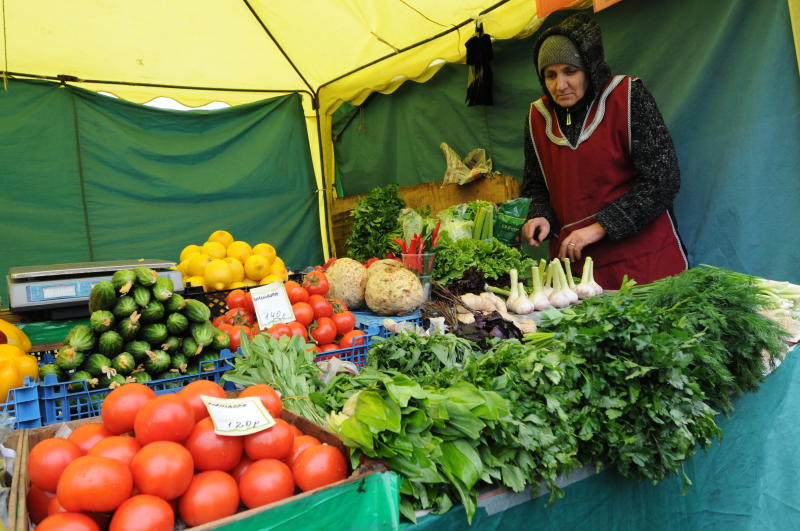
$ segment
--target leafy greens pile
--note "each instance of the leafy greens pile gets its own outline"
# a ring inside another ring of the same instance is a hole
[[[530,273],[530,267],[535,263],[533,259],[522,255],[519,250],[508,246],[494,238],[490,242],[467,238],[455,241],[445,240],[439,243],[432,273],[433,279],[442,284],[447,284],[462,278],[467,270],[473,267],[485,275],[487,279],[497,279],[507,274],[510,269],[515,268],[521,273],[521,278]]]
[[[405,204],[404,200],[397,193],[398,188],[397,184],[390,184],[384,187],[377,187],[359,199],[351,214],[353,218],[353,224],[352,231],[346,242],[348,256],[363,263],[373,257],[383,258],[392,247],[391,238],[400,237],[402,233],[398,217]]]

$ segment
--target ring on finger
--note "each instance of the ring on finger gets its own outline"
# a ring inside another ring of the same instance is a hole
[[[574,247],[576,244],[574,242],[570,242],[568,245],[572,247]]]

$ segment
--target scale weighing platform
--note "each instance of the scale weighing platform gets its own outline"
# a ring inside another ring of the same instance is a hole
[[[176,291],[181,293],[184,289],[182,273],[172,269],[176,264],[170,261],[151,259],[141,260],[123,260],[15,267],[9,269],[7,279],[10,310],[15,313],[24,314],[35,312],[47,320],[69,319],[89,316],[88,299],[92,287],[102,281],[109,281],[117,270],[147,267],[155,270],[159,275],[172,279]]]

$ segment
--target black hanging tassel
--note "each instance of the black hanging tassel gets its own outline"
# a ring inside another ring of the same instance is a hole
[[[466,62],[468,66],[467,94],[466,99],[468,106],[483,105],[493,105],[492,90],[493,76],[490,63],[492,56],[492,49],[491,38],[488,34],[484,34],[482,24],[479,23],[476,28],[476,35],[470,38],[466,43]]]

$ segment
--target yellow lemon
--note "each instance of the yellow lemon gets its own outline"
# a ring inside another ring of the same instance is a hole
[[[277,265],[278,263],[281,268],[286,269],[286,266],[284,260],[277,256],[272,260],[272,265],[277,268],[276,263]]]
[[[233,236],[228,231],[222,230],[217,230],[210,235],[208,239],[209,242],[217,242],[221,244],[226,248],[231,244],[234,240]]]
[[[202,287],[205,291],[205,281],[203,276],[191,276],[185,279],[185,285],[193,287]]]
[[[258,280],[270,273],[270,261],[266,256],[259,254],[254,254],[248,257],[244,265],[245,274],[249,279]]]
[[[186,270],[186,274],[191,277],[204,275],[204,271],[207,265],[212,259],[209,255],[202,253],[197,253],[190,258]]]
[[[258,286],[259,282],[246,277],[242,282],[246,287],[251,287]]]
[[[220,290],[225,289],[226,286],[232,282],[232,274],[227,262],[221,259],[213,259],[207,265],[204,272],[205,285],[208,289],[215,290]]]
[[[184,259],[176,266],[173,268],[175,269],[182,273],[182,275],[187,276],[188,276],[188,271],[189,263],[190,259]]]
[[[268,284],[275,282],[283,282],[284,280],[285,279],[280,276],[275,274],[270,274],[262,278],[259,282],[259,284],[263,285]]]
[[[245,263],[248,257],[252,255],[252,249],[250,245],[246,242],[242,241],[233,241],[227,248],[227,256],[235,258],[239,260],[243,264]]]
[[[247,287],[246,283],[242,281],[235,281],[237,282],[232,282],[228,287],[227,289],[236,289],[240,288]]]
[[[265,256],[272,262],[277,255],[276,251],[274,247],[268,243],[260,243],[255,245],[252,250],[254,254],[257,254]]]
[[[179,261],[183,261],[187,259],[191,255],[202,251],[202,247],[194,244],[191,244],[184,247],[179,256]]]
[[[221,259],[226,257],[227,253],[225,246],[218,242],[208,241],[203,244],[202,248],[202,252],[212,257]]]
[[[281,276],[288,276],[288,272],[283,264],[277,262],[273,262],[269,269],[269,273],[275,274]]]
[[[232,283],[240,282],[244,279],[245,275],[245,271],[243,266],[241,262],[237,259],[232,257],[227,257],[223,259],[228,265],[231,271],[232,277]]]

